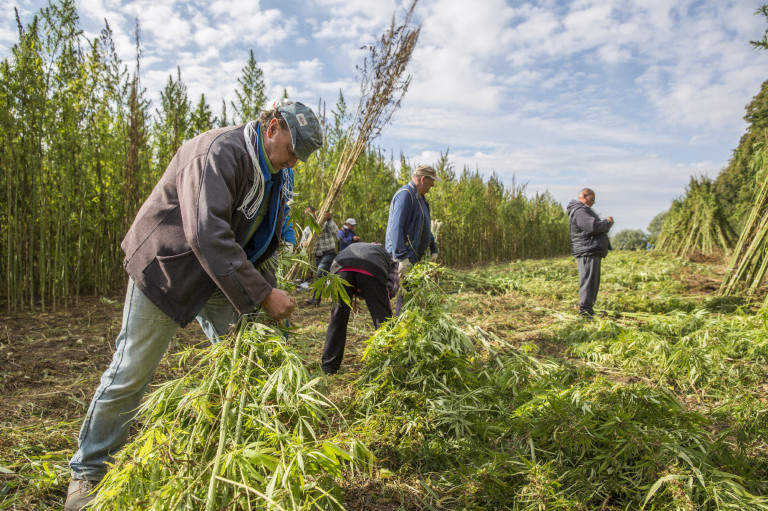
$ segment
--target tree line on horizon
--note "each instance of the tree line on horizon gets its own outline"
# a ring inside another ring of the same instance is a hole
[[[23,308],[55,309],[76,302],[81,294],[105,294],[119,291],[125,283],[120,244],[136,213],[181,144],[199,133],[256,119],[266,98],[263,74],[251,50],[231,102],[223,101],[217,117],[204,93],[195,102],[189,98],[180,68],[170,75],[154,106],[141,83],[141,38],[138,21],[135,30],[135,63],[130,67],[118,56],[108,22],[95,40],[86,40],[82,33],[74,0],[57,0],[42,9],[24,26],[16,12],[19,40],[0,63],[0,294],[8,310]],[[525,185],[505,185],[496,173],[486,178],[477,170],[454,168],[447,149],[435,162],[414,162],[404,155],[384,154],[380,148],[369,147],[357,162],[333,212],[337,225],[354,216],[362,240],[383,242],[391,197],[410,177],[412,167],[420,163],[431,163],[442,181],[429,193],[433,219],[443,222],[438,237],[442,261],[452,266],[567,254],[568,250],[568,221],[562,207],[547,193],[526,196]],[[342,151],[351,116],[342,93],[330,111],[321,98],[314,108],[325,132],[323,148],[295,168],[294,227],[299,232],[308,221],[303,212],[307,205],[322,203]]]

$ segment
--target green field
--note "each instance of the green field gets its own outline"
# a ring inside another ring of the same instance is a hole
[[[715,297],[722,271],[720,264],[688,262],[649,252],[612,252],[604,262],[597,320],[584,322],[577,317],[577,266],[572,258],[530,260],[462,270],[425,265],[412,271],[413,290],[403,315],[374,332],[364,304],[351,321],[345,361],[338,376],[324,377],[318,365],[328,314],[327,306],[297,310],[288,341],[271,329],[257,328],[210,349],[196,327],[185,328],[158,374],[133,439],[104,483],[98,509],[334,509],[606,509],[768,509],[768,465],[766,461],[768,313],[734,298]],[[0,509],[60,508],[68,478],[66,464],[93,387],[104,367],[121,304],[118,299],[94,303],[88,323],[51,320],[22,338],[6,327],[0,356],[31,355],[41,343],[74,338],[101,354],[100,364],[28,374],[29,384],[9,370],[3,377],[4,404],[0,445]],[[212,492],[210,482],[215,463],[217,478]]]

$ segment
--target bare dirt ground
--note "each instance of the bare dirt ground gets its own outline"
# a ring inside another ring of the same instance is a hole
[[[55,312],[31,311],[0,315],[0,364],[3,368],[0,381],[0,467],[20,463],[44,455],[56,466],[64,466],[74,450],[79,426],[101,374],[110,362],[116,336],[120,328],[122,309],[122,296],[82,298],[78,306]],[[43,492],[47,497],[44,502],[29,502],[29,509],[48,509],[62,506],[66,487],[64,482],[49,492]],[[202,336],[196,324],[180,330],[170,351],[175,351],[201,341]],[[2,473],[0,477],[4,494],[13,491],[19,479],[14,473]],[[159,369],[155,380],[172,377],[178,370],[167,359]]]

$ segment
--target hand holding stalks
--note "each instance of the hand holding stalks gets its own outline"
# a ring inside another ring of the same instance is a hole
[[[274,288],[267,297],[261,304],[261,306],[268,315],[274,319],[281,320],[290,316],[294,310],[295,305],[295,301],[286,291]]]

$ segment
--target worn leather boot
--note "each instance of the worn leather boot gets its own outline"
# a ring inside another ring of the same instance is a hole
[[[96,492],[93,491],[98,482],[92,482],[85,480],[71,479],[68,487],[66,503],[65,504],[64,511],[82,511],[96,496]]]

